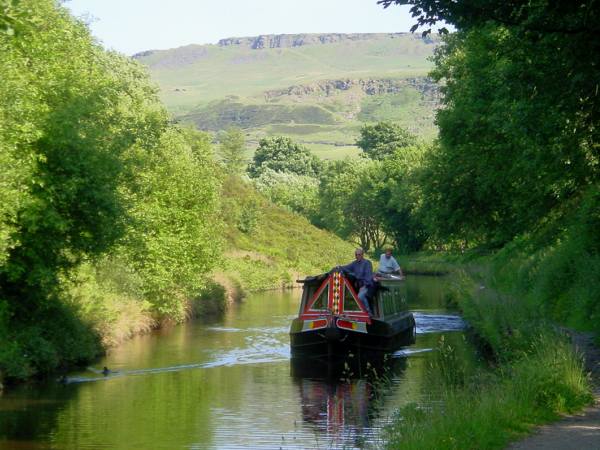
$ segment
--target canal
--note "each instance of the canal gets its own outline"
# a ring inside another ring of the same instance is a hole
[[[446,277],[413,276],[407,279],[409,300],[417,322],[416,343],[395,352],[376,371],[362,366],[332,373],[314,364],[291,364],[288,331],[290,321],[297,312],[300,291],[256,293],[229,309],[224,317],[209,323],[192,322],[136,338],[113,350],[104,358],[84,370],[68,374],[67,383],[52,380],[42,384],[21,386],[0,397],[0,449],[237,449],[374,448],[381,444],[382,429],[390,421],[398,407],[412,403],[424,408],[438,398],[431,374],[440,340],[449,346],[469,352],[462,331],[464,324],[456,312],[448,309],[444,301],[449,281]],[[101,372],[104,366],[111,370],[106,376]]]

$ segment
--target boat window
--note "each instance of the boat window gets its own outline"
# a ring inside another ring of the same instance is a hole
[[[313,285],[305,284],[303,290],[302,302],[301,309],[304,309],[310,302],[318,287],[317,285]]]
[[[329,290],[329,284],[327,284],[317,299],[315,300],[310,309],[313,310],[325,310],[327,306],[328,302]]]
[[[343,310],[346,311],[361,311],[361,309],[356,300],[353,296],[351,290],[347,287],[349,286],[344,286],[344,303]]]

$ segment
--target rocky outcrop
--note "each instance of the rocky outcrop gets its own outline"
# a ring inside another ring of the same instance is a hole
[[[429,35],[423,38],[420,34],[402,33],[337,33],[309,34],[268,34],[250,37],[232,37],[219,40],[216,46],[221,47],[230,47],[237,46],[256,50],[267,49],[291,48],[312,45],[323,45],[343,42],[372,41],[383,41],[395,39],[419,41],[426,45],[436,45],[440,42],[438,37]],[[214,48],[215,44],[206,44],[202,45],[193,44],[167,50],[149,50],[136,53],[131,57],[147,64],[148,57],[154,56],[155,61],[149,65],[155,66],[167,66],[189,64],[206,57],[210,48]]]
[[[336,43],[346,41],[360,41],[378,39],[391,39],[399,37],[414,36],[415,39],[422,40],[427,43],[434,43],[431,37],[423,38],[419,35],[410,35],[410,33],[354,33],[350,34],[344,33],[328,33],[326,34],[284,34],[272,35],[270,34],[251,37],[232,37],[219,40],[217,45],[222,47],[231,46],[242,46],[254,49],[277,48],[288,48],[309,45],[318,45]]]
[[[354,88],[359,89],[367,95],[378,95],[399,93],[408,86],[413,88],[420,92],[424,100],[439,103],[441,97],[438,85],[430,79],[425,77],[414,77],[416,78],[398,79],[357,79],[327,80],[306,85],[297,85],[282,89],[266,91],[264,95],[267,101],[283,96],[295,96],[299,97],[313,95],[332,96],[338,91],[346,91]]]
[[[139,59],[148,56],[150,56],[155,53],[155,50],[147,50],[135,54],[133,55],[132,56],[133,59]]]

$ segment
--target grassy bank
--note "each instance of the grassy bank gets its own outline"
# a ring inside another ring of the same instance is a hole
[[[183,316],[176,318],[172,316],[158,314],[144,297],[138,277],[134,271],[121,261],[110,258],[95,264],[83,264],[71,279],[63,281],[63,285],[68,293],[68,306],[77,313],[78,318],[93,331],[100,343],[100,351],[116,346],[137,335],[147,333],[168,323],[178,322],[200,317],[210,317],[222,313],[226,306],[226,298],[225,287],[214,281],[207,281],[205,287],[193,297],[182,299],[184,311]]]
[[[226,285],[245,291],[291,287],[298,278],[307,275],[321,273],[352,259],[353,246],[330,233],[315,227],[304,217],[286,210],[269,202],[255,191],[249,184],[238,178],[232,176],[224,183],[224,214],[226,226],[225,233],[225,252],[216,274],[217,280]]]
[[[405,259],[404,264],[408,271],[414,270],[425,271],[452,270],[457,281],[452,296],[471,328],[470,332],[486,362],[478,368],[464,370],[463,365],[455,366],[452,349],[442,347],[438,349],[444,373],[453,375],[433,382],[444,385],[442,399],[426,411],[412,404],[399,411],[398,419],[388,431],[386,447],[408,449],[440,449],[503,448],[511,441],[528,432],[533,426],[557,419],[560,414],[577,410],[590,401],[590,388],[583,370],[581,356],[576,354],[566,336],[560,332],[544,309],[540,307],[535,284],[519,289],[499,268],[509,269],[503,264],[505,253],[493,256],[451,255],[421,255],[413,261]],[[518,271],[520,267],[513,264],[512,270]]]
[[[464,380],[464,386],[447,386],[440,404],[435,404],[431,410],[425,411],[414,406],[408,406],[400,411],[399,420],[389,431],[387,447],[407,449],[502,449],[513,439],[523,435],[535,425],[553,420],[561,413],[576,410],[588,401],[586,382],[582,374],[580,362],[572,353],[569,344],[545,337],[540,337],[531,353],[525,355],[510,364],[502,365],[493,373],[487,371],[471,375]]]

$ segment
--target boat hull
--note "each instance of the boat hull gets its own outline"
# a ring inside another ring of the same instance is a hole
[[[344,329],[337,326],[337,318],[329,319],[327,327],[311,330],[305,330],[304,321],[299,318],[293,320],[290,331],[292,356],[327,357],[331,359],[336,357],[345,358],[349,352],[359,352],[363,351],[376,352],[391,352],[402,346],[410,345],[415,342],[415,322],[412,313],[408,312],[390,321],[385,321],[373,319],[370,324],[366,324],[366,331],[360,331]]]

